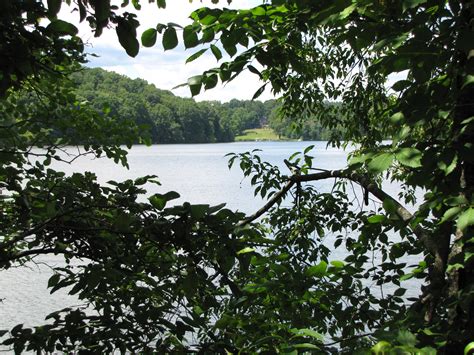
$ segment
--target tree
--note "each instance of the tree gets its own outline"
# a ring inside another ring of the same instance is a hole
[[[391,351],[456,352],[471,348],[473,322],[472,227],[474,223],[472,140],[472,3],[449,1],[336,1],[274,0],[268,4],[242,10],[200,8],[190,16],[195,22],[182,30],[185,47],[207,46],[219,61],[223,55],[218,43],[233,59],[188,80],[192,94],[230,80],[247,68],[282,95],[283,110],[290,118],[310,111],[324,128],[343,127],[343,140],[332,140],[335,145],[358,143],[346,170],[314,172],[310,148],[289,160],[289,176],[252,153],[229,156],[231,166],[239,159],[244,173],[268,203],[250,217],[235,213],[220,206],[190,205],[167,207],[167,202],[179,196],[174,192],[152,195],[147,202],[136,202],[144,184],[155,180],[151,176],[101,187],[90,174],[67,177],[46,167],[62,144],[74,143],[78,136],[87,143],[85,149],[99,155],[103,152],[126,165],[125,152],[114,142],[118,133],[129,132],[132,143],[135,127],[121,126],[76,101],[59,76],[84,57],[74,26],[55,17],[62,1],[49,1],[47,9],[41,2],[2,3],[2,47],[8,55],[2,63],[2,162],[0,177],[8,197],[2,200],[0,264],[5,269],[45,253],[63,254],[67,264],[56,269],[48,284],[53,291],[68,286],[89,309],[65,309],[52,314],[53,323],[31,329],[16,326],[4,342],[16,350],[110,352],[114,350],[137,352],[184,350],[243,352],[387,352]],[[140,47],[136,38],[137,19],[106,2],[77,0],[80,18],[89,20],[98,36],[109,23],[115,25],[119,41],[130,56],[136,55]],[[383,203],[377,213],[355,208],[345,189],[348,181],[359,184]],[[175,24],[160,24],[142,33],[142,45],[154,46],[160,33],[164,49],[173,49],[178,43]],[[401,203],[411,203],[416,188],[425,192],[422,202],[414,214],[379,187],[382,176],[402,183]],[[419,299],[404,300],[404,280],[417,277],[423,284]],[[337,183],[332,193],[322,193],[304,182],[335,178]],[[21,105],[22,90],[39,92],[38,102]],[[344,115],[333,115],[324,102],[341,99]],[[350,254],[343,260],[333,260],[330,248],[346,248]],[[369,280],[380,286],[394,285],[392,295],[375,291],[367,284]],[[387,88],[388,75],[406,71],[406,77]],[[415,267],[404,265],[404,255],[418,255],[420,262]],[[280,201],[293,191],[295,204],[286,208]],[[33,164],[27,157],[43,154],[45,159]],[[334,235],[334,246],[324,245],[325,236]],[[52,21],[44,28],[38,19],[46,16]],[[77,267],[68,262],[74,258],[84,261]],[[37,145],[47,148],[45,154],[31,148]],[[196,59],[206,47],[189,57]],[[237,55],[237,46],[247,47]],[[381,141],[392,136],[390,145]]]

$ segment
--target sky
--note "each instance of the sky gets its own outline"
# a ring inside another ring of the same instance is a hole
[[[186,82],[189,77],[200,74],[204,71],[219,65],[225,57],[218,63],[210,51],[192,62],[185,64],[186,59],[201,48],[197,47],[185,51],[181,43],[176,49],[164,51],[159,37],[154,47],[150,48],[141,47],[138,55],[134,58],[129,57],[119,43],[114,29],[105,30],[99,38],[95,38],[86,21],[79,24],[79,17],[77,12],[71,13],[71,8],[64,5],[60,17],[76,25],[79,29],[79,35],[87,45],[86,52],[97,54],[98,58],[90,56],[87,66],[98,67],[134,78],[141,78],[161,89],[171,90],[176,95],[190,98],[189,88],[183,87],[173,90],[176,86]],[[127,11],[136,13],[140,26],[137,31],[138,39],[147,28],[155,27],[157,23],[165,23],[172,22],[184,25],[192,23],[189,16],[193,10],[203,6],[216,7],[210,0],[195,1],[183,0],[168,0],[166,9],[158,9],[157,4],[141,0],[142,9],[135,12],[131,4],[127,7]],[[219,83],[214,89],[202,92],[194,98],[198,101],[209,100],[228,101],[234,98],[242,100],[250,100],[257,89],[262,85],[257,76],[248,72],[244,72],[233,81],[225,85]],[[248,8],[260,5],[263,0],[234,0],[230,7]],[[265,100],[275,98],[269,91],[265,91],[258,99]],[[112,0],[112,4],[120,5],[122,0]],[[227,5],[226,1],[221,0],[219,6]]]

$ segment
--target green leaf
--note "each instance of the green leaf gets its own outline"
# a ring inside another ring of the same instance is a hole
[[[412,85],[412,82],[408,80],[398,80],[392,87],[392,89],[397,92],[403,91],[405,89],[411,85]]]
[[[343,268],[345,264],[343,261],[334,260],[329,263],[336,268]]]
[[[416,168],[421,166],[421,160],[422,154],[418,149],[414,148],[401,148],[395,155],[397,160],[402,164],[409,167]]]
[[[456,206],[448,209],[443,215],[439,223],[441,224],[442,223],[455,219],[458,214],[462,211],[462,207],[458,206]]]
[[[187,58],[186,63],[192,62],[193,61],[198,58],[204,53],[207,51],[207,48],[204,48],[195,53],[189,57]]]
[[[325,261],[321,261],[319,264],[311,266],[312,267],[307,268],[305,272],[306,276],[311,277],[315,276],[320,277],[325,275],[327,268],[327,264]]]
[[[139,50],[139,43],[136,37],[136,30],[133,24],[125,20],[120,20],[116,28],[116,31],[119,41],[122,46],[126,51],[129,56],[134,57],[138,54]]]
[[[295,336],[302,337],[310,337],[316,339],[320,341],[324,340],[324,335],[323,335],[320,333],[311,329],[306,328],[300,329],[298,329],[294,328],[296,329],[291,329],[291,332],[295,334]]]
[[[201,89],[202,83],[202,75],[196,75],[198,76],[194,76],[188,79],[188,82],[187,82],[192,94],[192,96],[194,96],[198,95]]]
[[[464,355],[470,354],[474,353],[474,342],[470,342],[465,348],[464,351]]]
[[[409,9],[416,7],[421,4],[425,3],[428,0],[403,0],[403,5],[402,3],[403,11],[404,12]]]
[[[49,0],[47,1],[48,7],[48,11],[49,15],[55,17],[58,13],[60,10],[62,2],[62,0]]]
[[[367,218],[368,223],[373,224],[381,223],[382,222],[386,220],[386,217],[383,215],[373,215]]]
[[[213,88],[217,85],[218,81],[218,78],[217,74],[213,74],[211,75],[206,77],[205,82],[205,89],[208,90]]]
[[[394,158],[393,154],[389,153],[381,153],[373,158],[368,164],[368,167],[370,171],[375,172],[381,172],[386,170],[390,167],[392,162]]]
[[[376,355],[383,355],[387,354],[391,347],[391,345],[389,342],[385,341],[380,341],[371,348],[372,352]]]
[[[414,347],[416,344],[417,343],[416,336],[410,332],[405,330],[401,330],[398,332],[397,339],[402,345],[406,345],[412,347]]]
[[[313,349],[315,350],[320,349],[319,347],[310,343],[301,343],[297,344],[294,344],[290,345],[294,348],[299,349]]]
[[[264,91],[266,86],[266,84],[265,84],[261,86],[254,94],[252,98],[252,100],[254,100],[260,96]]]
[[[53,287],[58,283],[60,278],[60,274],[56,273],[49,278],[47,287],[49,288]]]
[[[314,145],[309,145],[311,146],[306,147],[304,150],[303,154],[307,154],[308,152],[314,148]]]
[[[230,57],[234,56],[237,52],[237,49],[235,45],[231,44],[224,44],[223,46],[225,50],[229,55]]]
[[[255,250],[254,248],[250,247],[246,247],[242,249],[237,252],[237,255],[245,254],[247,253],[254,252]]]
[[[164,194],[159,194],[157,193],[153,195],[149,198],[150,203],[156,208],[160,210],[163,210],[169,200],[170,201],[179,198],[180,196],[177,192],[173,191],[171,191]]]
[[[165,31],[163,35],[162,43],[165,51],[166,50],[167,50],[175,48],[178,44],[178,40],[175,28],[173,27],[168,27]]]
[[[157,0],[157,4],[158,8],[164,8],[162,9],[166,8],[166,0]]]
[[[257,7],[256,7],[251,10],[252,14],[252,15],[257,16],[262,16],[266,15],[266,11],[264,7],[263,6],[259,6]]]
[[[193,218],[198,220],[201,219],[208,213],[209,209],[209,205],[205,204],[198,204],[194,205],[190,205],[191,215]]]
[[[218,47],[212,44],[211,45],[210,47],[212,52],[217,60],[218,62],[222,57],[222,53]]]
[[[398,112],[394,114],[390,117],[390,122],[394,124],[398,124],[403,122],[404,120],[404,114],[402,112]]]
[[[58,33],[60,35],[69,35],[73,36],[77,35],[78,31],[77,27],[70,23],[59,19],[55,19],[47,26],[47,30]]]
[[[184,44],[186,49],[194,47],[198,45],[199,43],[198,37],[196,32],[195,32],[191,26],[186,26],[183,31],[183,38]]]
[[[397,288],[399,289],[395,290],[394,295],[400,297],[404,295],[406,293],[406,289],[404,288]]]
[[[438,156],[437,163],[438,168],[444,172],[446,176],[453,172],[456,167],[457,167],[458,163],[458,157],[454,151],[448,150],[443,152]]]
[[[459,215],[457,223],[457,227],[461,230],[465,230],[468,226],[474,225],[474,208],[472,207],[469,208]]]
[[[145,31],[144,31],[141,37],[141,41],[143,46],[147,47],[151,47],[155,45],[157,38],[157,31],[155,28],[151,28]]]

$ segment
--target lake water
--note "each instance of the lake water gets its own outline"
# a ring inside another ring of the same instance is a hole
[[[157,175],[162,186],[150,186],[149,194],[174,190],[181,194],[180,202],[215,204],[225,202],[230,209],[251,213],[257,210],[264,203],[259,197],[255,198],[248,180],[243,180],[242,172],[236,167],[229,171],[227,165],[228,158],[223,156],[230,152],[242,152],[258,149],[263,150],[259,154],[264,160],[279,166],[284,173],[289,173],[282,160],[299,151],[312,144],[316,147],[310,154],[315,157],[313,166],[325,169],[338,169],[346,166],[347,152],[333,148],[326,148],[326,142],[240,142],[238,143],[174,145],[134,146],[131,150],[128,157],[130,169],[124,168],[107,159],[92,159],[86,156],[77,160],[71,165],[55,163],[54,167],[67,173],[89,171],[96,172],[99,182],[104,183],[110,180],[120,181],[146,175]],[[0,272],[0,329],[7,329],[19,323],[29,326],[42,324],[46,315],[56,310],[76,304],[77,300],[63,292],[50,295],[46,287],[51,271],[46,265],[60,262],[56,256],[48,256],[38,260],[42,263],[37,265],[31,264],[29,269],[13,269]],[[317,182],[317,186],[322,190],[330,191],[333,180]],[[416,296],[419,288],[416,283],[404,285],[409,288],[407,296]],[[386,184],[385,189],[393,196],[397,196],[399,186]],[[334,255],[335,259],[344,255]]]

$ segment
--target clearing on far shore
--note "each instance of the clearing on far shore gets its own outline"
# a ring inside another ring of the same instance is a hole
[[[235,137],[235,141],[273,141],[288,140],[284,137],[282,137],[275,133],[273,129],[269,128],[258,128],[254,129],[249,129],[244,131],[244,135],[240,135]]]

